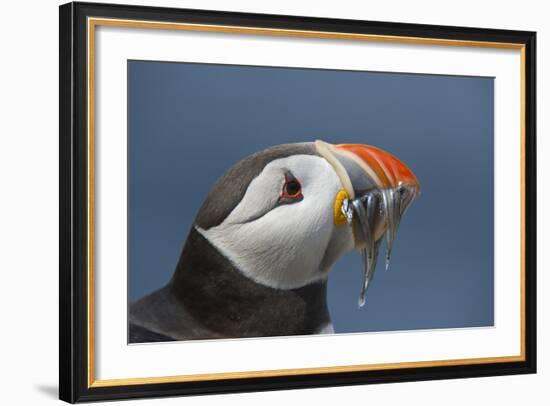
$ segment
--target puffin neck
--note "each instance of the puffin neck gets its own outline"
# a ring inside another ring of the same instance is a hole
[[[298,289],[288,290],[276,289],[259,284],[248,278],[240,271],[199,233],[193,227],[183,249],[174,274],[168,286],[177,299],[182,303],[193,318],[207,328],[226,337],[249,337],[312,334],[317,332],[331,321],[326,300],[326,281],[321,281]]]

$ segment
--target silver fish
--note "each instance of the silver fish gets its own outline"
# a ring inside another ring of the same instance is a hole
[[[373,279],[377,262],[382,237],[376,238],[376,217],[380,216],[378,220],[383,222],[384,234],[386,242],[385,265],[386,270],[388,269],[392,250],[401,219],[409,205],[416,196],[416,188],[405,185],[399,185],[398,187],[387,189],[377,189],[364,194],[352,200],[344,199],[341,209],[347,221],[348,225],[353,226],[353,220],[356,219],[358,228],[362,234],[363,247],[359,249],[362,255],[363,269],[363,276],[358,303],[359,307],[364,306],[367,291]],[[375,211],[379,205],[379,212]]]

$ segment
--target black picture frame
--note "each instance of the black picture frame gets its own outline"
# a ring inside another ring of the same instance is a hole
[[[536,373],[536,89],[536,32],[332,19],[151,7],[85,3],[64,4],[59,8],[60,92],[59,118],[60,130],[60,209],[59,298],[60,333],[59,349],[60,353],[59,398],[68,402],[75,402],[150,397],[273,390],[472,377]],[[89,17],[268,28],[437,39],[520,44],[525,52],[524,108],[524,185],[525,269],[524,292],[524,359],[520,361],[346,372],[180,382],[139,384],[95,387],[90,385],[88,374],[89,361],[88,344],[88,315],[87,311],[89,287],[86,272],[88,264],[88,232],[87,213],[89,201],[87,185],[87,127],[88,123],[87,92],[87,21]]]

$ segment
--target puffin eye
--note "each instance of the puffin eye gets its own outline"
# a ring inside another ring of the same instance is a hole
[[[302,188],[300,183],[297,179],[285,177],[285,182],[283,186],[281,194],[281,198],[288,199],[298,199],[302,197]]]
[[[292,180],[285,183],[284,192],[288,197],[293,197],[299,194],[301,190],[301,186],[298,181]]]

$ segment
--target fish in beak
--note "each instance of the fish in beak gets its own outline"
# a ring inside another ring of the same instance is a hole
[[[373,278],[378,256],[379,247],[384,235],[386,240],[385,266],[388,270],[394,240],[402,217],[409,206],[420,194],[420,185],[415,175],[405,164],[392,154],[372,146],[361,144],[342,144],[334,145],[318,140],[315,144],[318,152],[331,164],[341,181],[343,187],[334,200],[334,221],[336,225],[352,226],[355,248],[361,251],[363,262],[363,279],[359,300],[359,307],[364,305],[368,287]]]

